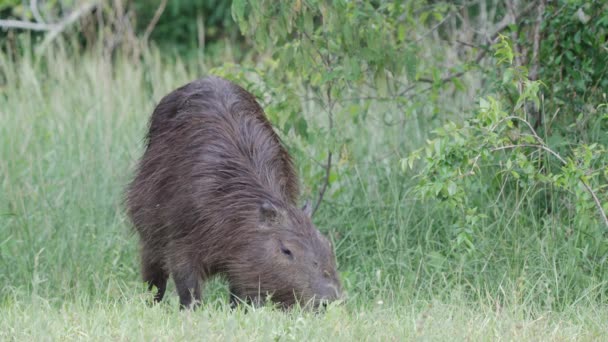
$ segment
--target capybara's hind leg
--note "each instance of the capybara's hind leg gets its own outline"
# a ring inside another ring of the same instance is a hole
[[[161,261],[153,256],[153,251],[146,248],[142,248],[142,273],[143,279],[148,285],[148,289],[152,291],[155,286],[158,290],[154,296],[154,301],[159,302],[163,299],[166,289],[167,282],[169,274],[165,270]]]

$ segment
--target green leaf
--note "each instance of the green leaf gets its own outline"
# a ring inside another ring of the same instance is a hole
[[[402,42],[405,40],[406,36],[406,27],[404,24],[400,24],[399,26],[398,24],[398,33],[397,37],[400,42]]]
[[[232,3],[232,14],[233,18],[238,24],[241,31],[241,32],[245,33],[247,29],[247,23],[244,19],[245,15],[245,9],[247,4],[247,0],[233,0]]]
[[[329,174],[328,180],[329,184],[334,183],[338,178],[338,174],[335,169],[336,168],[332,168],[331,172],[330,170],[330,176]]]
[[[304,25],[304,29],[305,33],[309,36],[312,36],[314,28],[313,18],[311,14],[310,13],[306,13],[303,18]]]
[[[407,50],[404,57],[405,59],[405,69],[407,78],[412,81],[416,80],[417,68],[417,67],[418,62],[415,50],[416,52],[416,48],[415,46],[411,46]]]
[[[412,163],[409,158],[402,158],[400,161],[400,167],[402,172],[406,172],[408,168],[408,165],[411,170],[411,166],[409,166]]]
[[[452,82],[456,90],[460,91],[464,91],[466,90],[466,86],[464,84],[461,80],[460,78],[456,77],[452,79]]]
[[[297,133],[305,138],[308,138],[308,125],[305,119],[301,116],[296,122],[296,124],[294,126],[295,130]]]
[[[420,14],[419,19],[420,23],[425,24],[427,20],[430,13],[429,11],[425,11]]]
[[[490,105],[488,101],[484,98],[480,98],[480,109],[484,111],[489,109]]]
[[[351,58],[349,55],[348,60],[349,69],[347,73],[349,79],[353,81],[360,80],[362,76],[361,67],[360,68],[359,60],[355,58]]]
[[[455,195],[457,191],[457,187],[456,183],[451,180],[449,180],[447,186],[448,195],[451,196]]]
[[[380,96],[385,97],[387,96],[388,92],[388,86],[385,72],[381,69],[380,71],[376,73],[375,82],[376,86],[376,90]]]

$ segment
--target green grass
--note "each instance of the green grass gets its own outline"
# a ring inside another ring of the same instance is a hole
[[[12,305],[2,311],[3,317],[0,323],[0,339],[5,340],[149,340],[173,341],[178,340],[262,340],[296,341],[309,340],[339,340],[343,341],[364,340],[380,341],[405,340],[431,340],[444,341],[453,340],[494,341],[498,340],[563,341],[579,340],[586,341],[596,341],[604,339],[608,326],[608,311],[599,307],[579,306],[560,313],[546,312],[530,314],[525,307],[498,308],[480,305],[467,305],[457,301],[449,303],[433,302],[405,305],[393,304],[338,307],[332,307],[325,314],[317,315],[299,311],[286,313],[266,308],[246,311],[241,310],[231,311],[226,305],[215,302],[208,304],[197,312],[181,312],[176,309],[177,301],[173,300],[167,305],[148,307],[137,292],[127,291],[131,297],[120,300],[103,298],[88,302],[80,300],[70,301],[58,306],[52,305],[41,299],[26,303]]]
[[[112,64],[98,57],[72,57],[60,50],[37,62],[26,55],[17,63],[0,54],[0,154],[0,340],[126,340],[173,339],[342,340],[470,340],[599,340],[608,330],[607,281],[600,252],[585,247],[585,229],[550,216],[539,218],[533,211],[533,197],[515,193],[504,195],[505,200],[478,198],[489,218],[472,233],[475,251],[464,251],[455,241],[451,215],[440,211],[432,204],[416,200],[410,189],[413,180],[399,168],[399,158],[422,143],[432,123],[423,112],[414,116],[408,125],[387,125],[374,114],[359,125],[342,122],[341,134],[353,137],[348,144],[350,158],[336,166],[337,176],[314,222],[335,241],[340,270],[349,300],[321,315],[297,311],[286,313],[266,308],[246,312],[228,310],[224,284],[216,280],[206,287],[204,308],[195,312],[180,312],[172,286],[166,303],[153,307],[144,304],[149,297],[140,281],[136,237],[131,231],[122,206],[122,192],[142,151],[142,141],[149,116],[156,102],[167,92],[199,76],[206,66],[163,61],[156,53],[147,54],[141,64],[119,59]],[[304,192],[310,194],[318,166],[309,157],[322,155],[323,146],[307,145],[286,132],[285,140],[294,150],[304,183]],[[400,119],[403,114],[386,103],[371,109],[386,112],[384,119]],[[312,123],[325,121],[307,112]]]

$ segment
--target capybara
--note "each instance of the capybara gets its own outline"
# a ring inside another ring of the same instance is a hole
[[[173,277],[182,308],[198,305],[201,299],[200,282],[216,274],[224,275],[229,285],[231,305],[241,301],[258,304],[268,298],[282,307],[289,309],[295,302],[316,307],[342,296],[332,245],[312,224],[310,204],[300,208],[295,204],[299,193],[297,175],[289,155],[253,95],[233,83],[219,77],[207,77],[190,83],[172,92],[163,98],[153,112],[147,137],[147,146],[134,178],[127,190],[126,200],[128,214],[140,236],[142,274],[150,289],[156,286],[155,302],[163,299],[169,274]]]

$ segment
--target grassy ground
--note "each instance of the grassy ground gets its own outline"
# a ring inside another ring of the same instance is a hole
[[[535,219],[525,210],[526,197],[516,198],[512,203],[488,204],[490,216],[485,229],[475,232],[476,253],[460,258],[448,229],[451,218],[430,205],[412,200],[408,189],[411,175],[403,174],[398,165],[398,156],[424,142],[425,117],[415,117],[406,125],[387,126],[374,116],[359,126],[344,124],[344,130],[357,138],[350,144],[351,159],[337,166],[338,177],[315,221],[334,240],[348,301],[319,316],[297,311],[284,313],[265,308],[246,312],[228,310],[224,284],[217,280],[206,287],[204,308],[196,312],[179,312],[172,286],[166,303],[151,308],[144,303],[149,296],[139,280],[137,238],[131,232],[121,204],[122,192],[140,155],[147,120],[156,101],[173,88],[197,77],[204,64],[186,67],[181,63],[164,63],[155,55],[147,56],[143,65],[117,61],[113,65],[99,58],[76,59],[60,52],[38,62],[26,57],[17,64],[0,55],[0,76],[6,78],[0,97],[0,340],[147,340],[151,339],[324,340],[599,340],[608,338],[608,313],[605,274],[594,269],[593,252],[581,251],[578,244],[564,242],[563,234],[572,228],[567,223]],[[307,185],[312,161],[299,153],[297,162]],[[398,119],[402,112],[391,113]]]
[[[531,314],[523,307],[504,309],[478,305],[466,305],[457,300],[450,303],[433,302],[410,305],[351,305],[331,308],[323,316],[300,312],[284,313],[265,308],[246,312],[240,310],[232,311],[222,304],[212,302],[198,312],[180,312],[176,309],[177,303],[174,299],[167,305],[148,307],[141,300],[100,298],[86,303],[81,300],[70,301],[56,307],[40,299],[3,308],[3,317],[0,323],[0,339],[5,340],[64,340],[75,339],[98,340],[218,340],[280,340],[338,340],[343,341],[366,340],[380,341],[405,340],[424,340],[451,341],[455,340],[492,341],[500,340],[515,341],[570,341],[574,340],[591,341],[605,340],[608,327],[608,313],[605,308],[579,306],[560,313],[542,312]],[[137,298],[137,293],[127,292]]]

